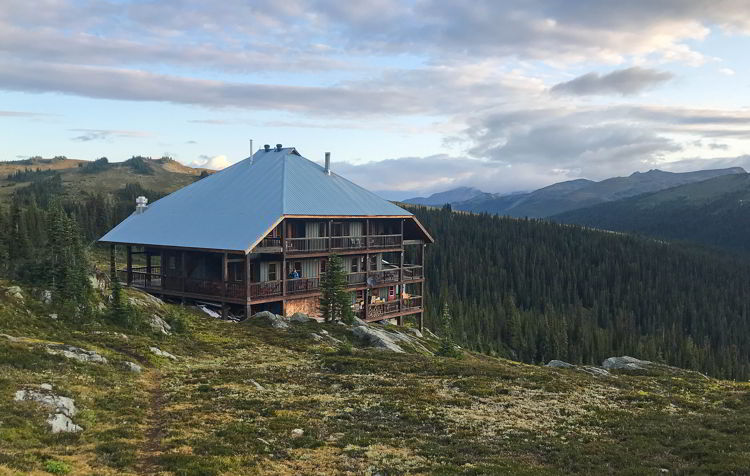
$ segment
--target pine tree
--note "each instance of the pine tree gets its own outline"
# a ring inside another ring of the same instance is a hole
[[[436,354],[441,356],[457,358],[461,357],[461,352],[458,350],[454,341],[453,332],[453,325],[451,313],[447,303],[445,303],[441,315],[441,329],[440,346]]]
[[[320,309],[324,319],[328,322],[339,320],[348,323],[353,322],[354,315],[351,306],[351,295],[347,288],[347,279],[341,258],[334,254],[329,257],[326,269],[321,284]]]

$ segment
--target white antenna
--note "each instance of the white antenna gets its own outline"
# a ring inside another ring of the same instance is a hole
[[[253,151],[253,139],[251,139],[249,140],[250,148],[250,155],[251,161],[252,163]]]

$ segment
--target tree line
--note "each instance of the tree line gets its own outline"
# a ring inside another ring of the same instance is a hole
[[[597,364],[612,355],[628,355],[698,370],[723,378],[750,379],[750,261],[695,247],[529,219],[514,219],[485,214],[470,214],[413,206],[409,207],[436,238],[436,243],[426,248],[426,324],[438,329],[442,310],[447,304],[453,317],[454,335],[461,346],[537,364],[558,358],[573,363]]]

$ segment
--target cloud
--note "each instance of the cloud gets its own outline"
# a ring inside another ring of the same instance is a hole
[[[137,101],[157,101],[213,107],[249,108],[263,110],[283,110],[296,113],[317,114],[327,116],[407,114],[451,114],[484,107],[498,100],[510,100],[524,93],[528,95],[541,94],[544,89],[542,82],[514,73],[505,74],[487,71],[481,65],[474,68],[427,68],[409,71],[387,71],[378,80],[359,80],[328,86],[300,86],[219,81],[151,73],[147,71],[63,64],[7,62],[0,60],[0,89],[27,92],[57,92],[87,97]],[[204,123],[225,123],[221,120],[199,120]]]
[[[138,138],[147,137],[151,135],[150,133],[141,131],[115,130],[91,129],[70,129],[71,132],[82,133],[81,134],[72,138],[71,140],[83,142],[96,141],[111,141],[115,138]]]
[[[228,159],[226,155],[209,156],[205,155],[201,155],[198,159],[189,164],[191,167],[198,168],[206,168],[212,170],[221,170],[233,164]]]
[[[736,73],[733,69],[726,67],[718,70],[719,72],[720,73],[727,76],[732,76],[736,74]]]
[[[50,114],[32,112],[22,111],[4,111],[0,110],[0,117],[30,117],[28,118],[41,117],[50,116]]]
[[[624,95],[632,95],[672,79],[673,75],[668,72],[638,67],[625,68],[603,75],[593,72],[580,76],[570,81],[557,84],[551,88],[551,92],[561,94],[584,96],[589,95],[615,94]]]

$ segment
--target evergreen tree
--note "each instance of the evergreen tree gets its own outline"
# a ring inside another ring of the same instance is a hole
[[[351,295],[347,288],[347,278],[341,258],[334,254],[329,257],[325,272],[321,284],[320,309],[324,319],[328,322],[339,320],[349,323],[353,322],[354,315],[351,306]]]
[[[440,346],[437,352],[440,356],[457,358],[461,356],[461,352],[457,348],[454,339],[453,322],[449,307],[447,303],[445,303],[441,315]]]
[[[119,280],[113,280],[112,287],[112,292],[109,304],[107,315],[110,321],[117,325],[128,328],[133,328],[136,323],[136,314],[135,310],[126,300]]]

